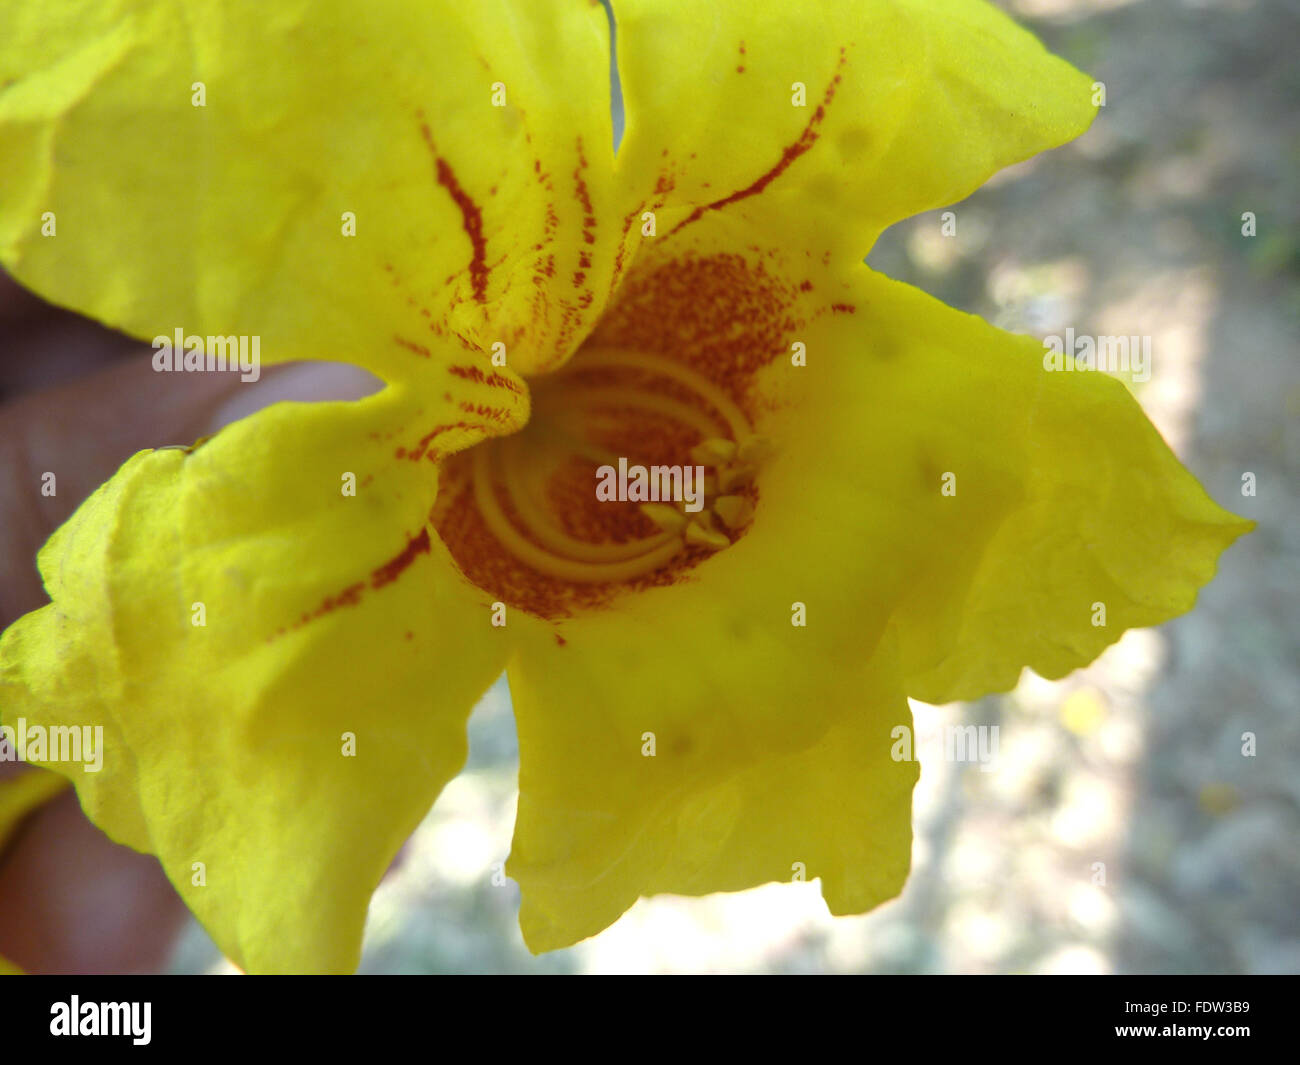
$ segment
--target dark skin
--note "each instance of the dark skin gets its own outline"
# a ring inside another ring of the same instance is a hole
[[[0,272],[0,557],[0,629],[48,602],[34,560],[44,540],[131,455],[144,448],[189,442],[278,399],[354,398],[373,388],[373,382],[347,367],[310,364],[265,369],[259,383],[241,384],[238,374],[155,374],[148,347],[41,301]],[[0,849],[0,955],[32,973],[116,973],[156,971],[165,965],[186,910],[154,859],[113,843],[85,818],[71,789],[32,813]],[[0,762],[0,786],[15,773],[37,771],[14,763]],[[49,471],[57,476],[57,495],[42,496],[42,474]]]

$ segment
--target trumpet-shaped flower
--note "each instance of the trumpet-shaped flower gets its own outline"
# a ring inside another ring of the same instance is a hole
[[[465,760],[467,713],[494,678],[508,671],[520,745],[519,805],[508,871],[522,886],[522,932],[532,950],[556,949],[603,930],[642,895],[738,890],[807,870],[835,914],[862,912],[899,893],[908,871],[914,763],[892,753],[911,696],[938,703],[1011,688],[1025,666],[1056,678],[1090,661],[1125,630],[1187,611],[1225,546],[1249,527],[1209,501],[1119,382],[1103,374],[1050,372],[1035,341],[1005,333],[867,269],[862,257],[890,222],[962,198],[998,169],[1078,136],[1092,120],[1091,83],[989,5],[961,0],[756,0],[709,4],[616,0],[626,135],[612,150],[607,16],[591,0],[299,3],[53,0],[0,15],[0,259],[30,289],[158,346],[182,331],[176,363],[196,366],[255,337],[264,363],[326,358],[365,367],[385,386],[361,401],[275,404],[192,446],[137,453],[50,538],[38,559],[51,603],[14,623],[0,642],[0,714],[35,726],[103,726],[102,770],[44,761],[73,779],[85,812],[113,838],[153,855],[228,956],[251,971],[354,969],[368,901],[394,854]]]

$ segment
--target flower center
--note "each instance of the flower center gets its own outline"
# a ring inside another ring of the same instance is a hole
[[[699,372],[663,356],[606,347],[583,348],[562,371],[532,379],[532,418],[522,432],[480,444],[447,460],[433,520],[464,575],[499,600],[549,619],[604,604],[622,589],[670,583],[746,532],[758,501],[754,476],[769,450],[733,397]]]

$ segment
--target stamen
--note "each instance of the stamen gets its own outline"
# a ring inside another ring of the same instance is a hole
[[[689,524],[689,520],[683,512],[670,505],[661,503],[644,503],[639,506],[642,513],[652,520],[656,525],[668,532],[679,533],[685,530]]]
[[[626,386],[618,387],[570,387],[563,391],[563,404],[565,408],[599,406],[619,406],[647,411],[667,417],[690,426],[706,437],[716,437],[723,431],[714,420],[697,408],[670,397],[636,391]],[[549,409],[539,401],[536,408],[545,414]]]
[[[745,497],[736,495],[724,495],[714,501],[713,510],[723,525],[732,530],[740,528],[747,524],[753,517],[755,510],[753,503]]]
[[[619,349],[599,348],[588,350],[566,366],[564,373],[577,372],[594,367],[612,367],[636,369],[654,373],[675,381],[705,399],[727,422],[732,438],[737,441],[753,435],[748,420],[732,399],[704,376],[676,362],[667,359]],[[721,432],[710,436],[723,436]]]
[[[693,522],[687,529],[685,536],[686,543],[695,546],[707,547],[712,550],[718,550],[730,546],[731,541],[726,535]]]
[[[755,434],[751,434],[743,438],[738,438],[738,446],[736,454],[737,461],[749,465],[760,465],[765,462],[774,454],[775,448],[774,442],[770,438]]]
[[[755,468],[751,466],[734,465],[726,467],[719,472],[718,484],[719,490],[724,493],[729,493],[734,489],[752,480],[756,472]]]
[[[736,441],[720,438],[707,438],[689,451],[691,458],[698,463],[711,466],[721,465],[731,460],[738,450]]]
[[[556,578],[583,583],[609,583],[627,581],[651,572],[668,562],[683,549],[683,539],[677,535],[637,557],[617,562],[585,562],[561,557],[535,544],[517,531],[501,507],[492,483],[491,459],[488,447],[473,448],[473,491],[476,504],[489,530],[505,548],[537,572]]]
[[[670,541],[673,533],[667,532],[618,544],[595,544],[572,537],[559,527],[546,509],[537,505],[521,475],[524,464],[517,450],[520,437],[506,438],[503,445],[514,453],[503,456],[503,461],[499,463],[509,498],[530,532],[546,546],[571,559],[610,562],[635,558]]]
[[[724,390],[692,369],[665,358],[617,349],[586,349],[563,370],[540,379],[533,386],[533,418],[526,433],[486,443],[467,454],[474,503],[487,532],[526,569],[559,581],[592,585],[625,583],[667,567],[689,546],[715,551],[728,547],[754,517],[754,502],[734,490],[751,480],[771,450],[770,441],[755,435],[745,414]],[[647,414],[698,436],[689,459],[702,470],[687,513],[684,501],[640,504],[640,514],[657,528],[655,534],[624,541],[633,510],[603,510],[598,500],[575,497],[568,479],[574,457],[610,467],[632,458],[659,480],[651,495],[667,500],[686,485],[682,468],[631,455],[615,455],[604,439],[620,439],[634,451],[675,439],[682,445],[681,435],[639,430]],[[576,375],[605,369],[634,371],[662,379],[657,385],[623,375]],[[607,529],[607,542],[588,542],[568,530]],[[562,477],[567,494],[551,495],[549,485]],[[559,506],[582,508],[581,514],[558,511]],[[699,561],[699,551],[685,555],[687,563]]]

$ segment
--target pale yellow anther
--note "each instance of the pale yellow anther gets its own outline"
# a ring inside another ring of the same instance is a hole
[[[719,491],[724,494],[751,481],[757,471],[752,465],[736,465],[724,469],[719,473],[718,484]]]
[[[719,550],[730,545],[730,540],[723,534],[693,522],[687,529],[685,536],[685,540],[688,545],[707,547],[712,550]]]
[[[728,495],[717,498],[713,505],[714,512],[723,525],[728,529],[735,530],[744,526],[752,519],[755,511],[753,503],[746,497],[735,495]]]
[[[775,445],[770,438],[758,435],[751,435],[739,441],[736,454],[738,462],[751,465],[757,465],[766,461],[775,451]]]
[[[691,449],[690,456],[696,463],[709,466],[718,466],[730,461],[736,452],[737,446],[734,441],[722,438],[710,438],[703,441]]]
[[[645,503],[640,505],[640,509],[657,527],[666,532],[678,533],[686,528],[689,523],[688,517],[683,513],[671,505],[660,503]]]

